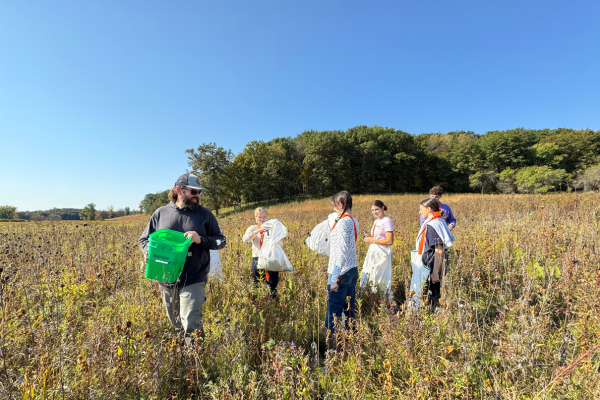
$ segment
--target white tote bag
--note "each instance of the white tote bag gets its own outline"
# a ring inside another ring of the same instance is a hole
[[[361,285],[363,288],[368,285],[373,293],[376,293],[379,289],[390,299],[394,297],[391,290],[392,270],[392,255],[391,246],[384,246],[376,244],[370,244],[365,259],[361,275]]]
[[[321,255],[329,257],[329,244],[331,228],[330,228],[328,219],[315,226],[315,227],[310,233],[308,237],[305,242],[309,249]]]
[[[305,242],[309,249],[321,255],[329,257],[330,252],[329,247],[329,243],[331,230],[335,224],[337,217],[338,217],[337,213],[330,213],[327,220],[320,223],[313,228]]]
[[[288,272],[295,271],[281,246],[280,241],[287,236],[288,232],[286,226],[280,221],[276,219],[271,219],[261,224],[261,228],[266,227],[272,228],[264,233],[262,246],[260,250],[258,264],[258,269],[270,271],[282,272],[283,271]]]
[[[411,252],[412,277],[409,291],[414,291],[413,296],[409,300],[409,307],[417,311],[421,305],[422,293],[423,285],[427,280],[431,271],[423,264],[422,257],[415,248]]]

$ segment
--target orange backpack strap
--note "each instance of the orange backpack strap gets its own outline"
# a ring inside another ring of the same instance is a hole
[[[421,255],[423,252],[424,243],[427,229],[426,225],[425,227],[419,244],[418,254]]]
[[[354,218],[347,214],[343,214],[340,218],[338,218],[331,229],[332,232],[333,230],[337,224],[337,223],[341,218],[348,217],[353,221],[353,224],[355,236],[355,242],[357,241],[357,237],[358,237],[356,225]]]
[[[264,232],[259,232],[260,247],[262,247],[263,243],[263,240]],[[260,224],[257,225],[259,229],[261,228]]]

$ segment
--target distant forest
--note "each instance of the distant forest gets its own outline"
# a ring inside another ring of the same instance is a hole
[[[116,209],[109,207],[105,210],[95,210],[95,204],[91,203],[82,209],[66,208],[54,208],[50,210],[40,211],[17,211],[15,207],[8,206],[0,207],[0,219],[11,219],[11,218],[28,221],[48,221],[71,220],[102,220],[120,217],[136,213],[139,211],[133,211],[128,207],[121,209]]]
[[[213,143],[204,143],[197,148],[186,150],[191,171],[199,176],[207,190],[202,197],[203,204],[215,210],[235,203],[252,202],[302,195],[328,195],[342,189],[355,193],[411,192],[427,192],[433,185],[441,185],[447,192],[514,193],[543,193],[551,191],[596,190],[600,185],[600,132],[588,129],[578,130],[566,128],[534,130],[521,128],[499,131],[489,131],[482,135],[469,131],[459,131],[413,135],[393,128],[358,126],[344,131],[306,131],[294,137],[277,138],[268,142],[252,141],[237,155]],[[140,209],[147,213],[168,202],[167,191],[147,194],[140,204]]]

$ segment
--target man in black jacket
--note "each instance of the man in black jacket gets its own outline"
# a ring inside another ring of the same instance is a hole
[[[205,300],[205,288],[210,268],[210,250],[222,249],[226,244],[226,239],[222,232],[216,219],[210,210],[199,205],[199,198],[204,189],[201,185],[198,177],[190,174],[183,174],[177,181],[169,194],[170,203],[157,209],[153,214],[147,226],[139,240],[143,252],[147,257],[147,248],[150,234],[161,229],[168,229],[185,233],[186,238],[192,238],[192,243],[189,249],[183,270],[178,280],[173,283],[159,282],[161,294],[171,325],[178,331],[183,330],[187,338],[192,332],[199,330],[203,335],[202,314],[202,306]]]

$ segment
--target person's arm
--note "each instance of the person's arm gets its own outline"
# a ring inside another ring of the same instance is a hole
[[[145,256],[147,254],[147,248],[150,234],[154,233],[156,230],[158,219],[156,211],[151,217],[144,231],[138,241],[140,244],[141,249]]]
[[[218,250],[224,248],[226,244],[226,238],[221,229],[216,219],[212,213],[209,213],[208,227],[206,231],[207,231],[207,236],[203,236],[201,239],[200,245],[211,250]]]
[[[258,228],[254,225],[253,225],[249,227],[248,228],[242,238],[243,243],[251,243],[258,233]]]
[[[448,214],[447,223],[450,230],[452,231],[456,225],[456,219],[450,207],[448,205]]]
[[[385,232],[386,238],[387,239],[375,239],[371,237],[365,237],[364,240],[366,243],[373,244],[386,245],[388,246],[393,244],[393,231],[387,231],[389,232]]]
[[[439,273],[442,265],[444,253],[444,248],[443,244],[435,244],[434,262],[434,266],[433,270],[430,275],[432,283],[436,283],[440,281],[440,277]]]
[[[226,244],[226,239],[220,228],[218,223],[216,219],[213,214],[209,211],[208,219],[205,223],[206,225],[205,229],[206,235],[201,237],[196,231],[191,231],[185,232],[185,237],[191,237],[193,242],[204,248],[211,250],[218,250],[224,248]]]

